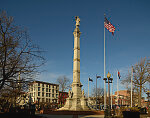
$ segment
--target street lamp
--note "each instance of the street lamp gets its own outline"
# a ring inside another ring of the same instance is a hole
[[[106,114],[108,117],[109,118],[111,118],[111,114],[110,105],[110,83],[112,83],[113,78],[111,78],[111,75],[108,71],[107,78],[102,79],[106,82],[104,83],[108,83],[108,99],[109,97],[108,102],[108,113],[107,115],[105,110],[105,118],[106,118]]]
[[[101,76],[97,76],[96,74],[96,111],[97,109],[97,79],[100,78],[101,78]]]

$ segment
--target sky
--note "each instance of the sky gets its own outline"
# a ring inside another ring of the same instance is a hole
[[[102,78],[98,80],[98,87],[103,87],[104,67],[104,12],[107,18],[116,28],[114,36],[106,30],[106,73],[109,71],[113,76],[113,91],[117,91],[117,70],[119,70],[121,75],[122,80],[130,70],[131,72],[131,66],[139,62],[142,58],[150,56],[150,27],[149,23],[150,19],[150,1],[148,0],[0,0],[0,10],[5,10],[9,16],[13,16],[16,24],[21,26],[27,28],[30,37],[33,42],[41,47],[41,49],[45,51],[44,56],[46,59],[46,64],[40,68],[44,71],[35,79],[46,82],[55,83],[57,78],[64,75],[68,77],[72,83],[73,73],[73,52],[74,40],[73,33],[75,26],[75,16],[79,16],[81,21],[80,22],[80,29],[81,33],[80,40],[80,79],[86,94],[87,93],[88,79],[89,77],[95,81],[90,82],[90,95],[92,92],[92,88],[95,87],[96,78],[96,74],[101,76]],[[119,90],[125,89],[123,85],[119,83]]]

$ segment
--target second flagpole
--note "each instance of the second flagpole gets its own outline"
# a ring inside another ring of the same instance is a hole
[[[105,65],[106,67],[105,60],[105,26],[104,28],[104,78],[106,78],[106,72]],[[106,109],[106,84],[104,80],[104,109]],[[104,16],[105,18],[105,13]]]
[[[88,107],[89,105],[89,77],[88,79]]]
[[[117,72],[117,105],[119,105],[119,97],[118,92],[119,92],[118,79],[118,70]]]

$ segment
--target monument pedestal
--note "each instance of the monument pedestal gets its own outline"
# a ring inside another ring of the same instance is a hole
[[[74,98],[72,102],[72,107],[69,109],[75,111],[79,111],[83,110],[81,106],[81,102],[79,98]]]
[[[68,94],[69,96],[66,100],[66,102],[64,106],[65,107],[63,107],[57,110],[64,110],[79,111],[86,111],[90,110],[90,109],[87,104],[87,100],[84,95],[84,91],[85,90],[81,91],[81,86],[78,85],[80,84],[75,84],[75,82],[72,86],[72,91],[69,90]]]
[[[87,104],[87,99],[82,97],[81,100],[81,105],[83,110],[86,111],[90,110],[90,109]]]

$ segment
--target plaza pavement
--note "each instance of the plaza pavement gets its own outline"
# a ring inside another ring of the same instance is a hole
[[[42,116],[39,118],[104,118],[104,115],[73,115],[75,116],[71,115],[57,115],[43,114],[36,114],[36,116]],[[146,115],[142,114],[141,113],[140,118],[150,118],[150,117],[149,117],[147,116],[149,115],[145,114]]]
[[[104,118],[104,115],[73,115],[75,116],[71,115],[57,115],[43,114],[36,114],[37,116],[41,116],[43,118]]]

